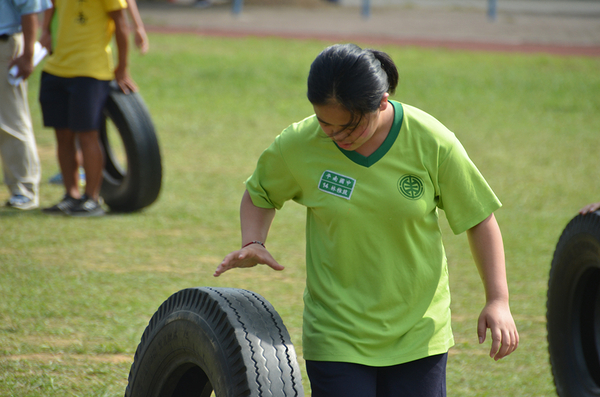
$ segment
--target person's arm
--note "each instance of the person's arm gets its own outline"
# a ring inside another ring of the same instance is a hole
[[[598,203],[593,203],[586,206],[581,209],[580,209],[579,213],[582,215],[583,215],[594,212],[600,209],[600,202],[596,202]]]
[[[127,37],[128,31],[126,18],[124,9],[121,10],[109,12],[110,17],[112,18],[115,24],[115,39],[118,51],[118,63],[115,72],[115,78],[119,86],[124,93],[134,92],[137,91],[137,86],[129,74],[128,67],[128,42]]]
[[[52,33],[51,29],[52,21],[54,14],[55,10],[53,6],[52,8],[48,9],[44,11],[41,32],[40,39],[39,41],[41,45],[47,49],[50,54],[52,51]],[[54,7],[54,0],[51,1]]]
[[[283,266],[277,263],[265,247],[258,243],[250,244],[255,241],[265,243],[271,225],[275,215],[275,209],[266,209],[254,206],[249,194],[246,190],[242,199],[240,210],[240,216],[242,236],[242,248],[228,254],[215,270],[214,276],[217,277],[226,271],[233,268],[244,268],[251,267],[261,264],[265,264],[276,270],[284,270]]]
[[[477,331],[480,344],[485,341],[488,327],[491,332],[492,341],[490,356],[498,360],[510,354],[518,347],[519,335],[509,307],[509,295],[506,276],[504,251],[501,233],[494,214],[492,214],[482,222],[467,231],[468,238],[470,247],[484,286],[486,298],[486,304],[479,317]]]
[[[149,47],[149,43],[143,22],[139,13],[137,5],[136,0],[127,0],[128,7],[128,11],[133,23],[135,29],[134,34],[134,40],[136,45],[142,54],[144,54],[148,51]]]
[[[19,56],[11,60],[9,64],[9,68],[17,64],[18,70],[17,77],[21,77],[25,80],[30,76],[34,68],[33,64],[34,48],[35,44],[38,24],[37,14],[35,13],[23,15],[22,14],[21,21],[24,43],[23,44],[23,53]]]

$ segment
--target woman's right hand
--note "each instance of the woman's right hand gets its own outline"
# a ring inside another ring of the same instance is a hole
[[[212,276],[217,277],[226,271],[233,268],[246,268],[253,267],[259,264],[263,264],[267,265],[273,269],[279,271],[284,270],[284,266],[280,265],[271,255],[266,248],[258,244],[251,244],[241,249],[234,251],[227,255],[219,265]]]
[[[582,208],[579,212],[579,213],[583,215],[593,212],[598,211],[596,210],[600,209],[600,202],[596,202],[598,203],[593,203],[586,206]]]

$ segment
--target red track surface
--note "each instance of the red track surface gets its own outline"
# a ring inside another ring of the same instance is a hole
[[[248,31],[236,30],[193,28],[185,27],[169,27],[147,26],[148,32],[165,33],[181,33],[220,37],[278,37],[294,39],[315,39],[333,42],[342,42],[354,41],[363,43],[421,47],[426,48],[443,48],[457,50],[503,52],[536,53],[542,53],[566,56],[577,56],[600,57],[600,46],[563,45],[549,44],[513,44],[491,43],[471,41],[455,41],[420,39],[414,39],[368,36],[338,36],[331,34],[292,33],[288,32],[276,33],[257,30]]]

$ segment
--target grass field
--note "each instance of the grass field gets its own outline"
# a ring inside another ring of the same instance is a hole
[[[178,35],[151,35],[152,50],[146,56],[132,55],[132,73],[151,112],[160,139],[164,171],[163,188],[158,201],[140,213],[112,215],[99,219],[76,219],[44,216],[40,211],[22,212],[0,207],[0,396],[122,396],[133,354],[148,321],[160,304],[176,291],[193,286],[223,286],[249,289],[266,297],[284,318],[301,359],[301,321],[304,280],[304,209],[291,202],[276,217],[269,240],[269,249],[287,269],[277,274],[263,267],[229,272],[216,280],[211,274],[223,256],[240,245],[238,210],[245,181],[261,152],[285,126],[312,113],[305,96],[305,81],[310,63],[327,42],[254,38],[228,39]],[[497,363],[488,357],[489,343],[477,345],[476,320],[483,303],[483,290],[464,235],[454,236],[442,219],[450,270],[456,345],[451,351],[448,367],[448,391],[451,396],[547,396],[555,394],[548,360],[545,324],[545,302],[548,271],[555,244],[564,226],[584,204],[600,200],[598,173],[600,110],[600,59],[517,54],[477,53],[397,47],[380,47],[391,54],[400,68],[401,81],[395,99],[428,111],[455,132],[505,206],[496,215],[504,234],[512,308],[521,336],[521,347],[511,356]],[[39,69],[30,81],[30,100],[43,170],[41,205],[53,205],[62,195],[62,188],[46,183],[57,171],[52,130],[42,128],[37,100]],[[3,203],[9,196],[3,188],[0,199]],[[310,389],[304,376],[306,396]]]

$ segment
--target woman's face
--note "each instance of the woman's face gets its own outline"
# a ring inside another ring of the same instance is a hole
[[[366,114],[358,120],[352,120],[352,116],[350,112],[338,104],[330,104],[326,105],[313,105],[316,116],[324,133],[328,136],[342,149],[352,151],[356,150],[373,137],[378,126],[379,114],[379,110]]]

